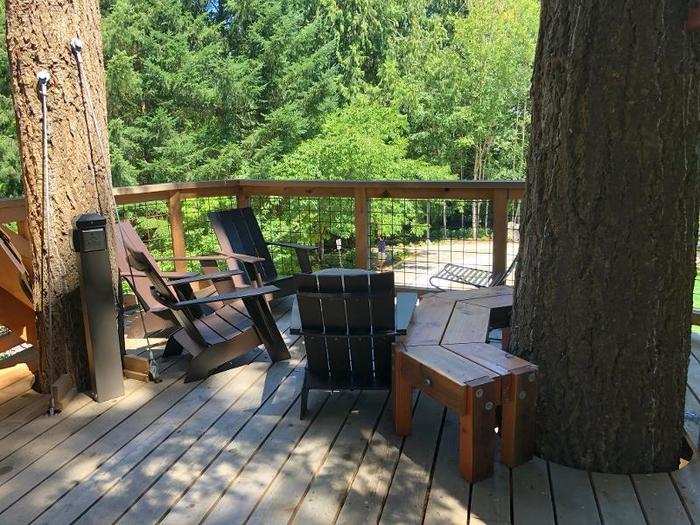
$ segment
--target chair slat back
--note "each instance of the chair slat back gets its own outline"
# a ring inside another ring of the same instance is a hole
[[[236,208],[229,210],[210,212],[208,216],[219,241],[222,251],[229,251],[262,258],[265,260],[255,266],[265,282],[273,281],[278,275],[258,222],[251,208]],[[245,270],[245,266],[239,263],[240,269]]]
[[[160,309],[161,304],[153,296],[150,291],[151,283],[150,278],[134,274],[127,258],[127,250],[141,253],[146,259],[151,267],[158,268],[157,263],[142,240],[132,224],[128,221],[124,220],[119,222],[118,226],[119,230],[119,234],[116,240],[116,259],[119,271],[122,277],[129,285],[145,311]]]
[[[146,274],[151,284],[149,292],[152,298],[165,307],[170,308],[176,320],[192,339],[203,346],[208,346],[206,342],[194,324],[199,312],[194,312],[188,308],[180,309],[173,308],[178,299],[171,286],[169,286],[159,272],[148,253],[137,249],[125,241],[126,256],[134,269]]]
[[[321,302],[311,294],[318,292],[318,283],[315,275],[303,274],[296,274],[295,281],[298,292],[297,298],[302,329],[308,331],[310,335],[305,336],[305,343],[308,368],[320,379],[327,380],[329,376],[328,358],[325,341]]]
[[[298,274],[295,278],[301,326],[307,346],[308,367],[318,378],[331,379],[334,384],[365,385],[389,384],[391,363],[390,353],[395,331],[395,298],[394,273],[388,272],[380,274],[340,276]]]

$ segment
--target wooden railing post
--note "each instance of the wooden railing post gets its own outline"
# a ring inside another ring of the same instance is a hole
[[[356,267],[366,269],[369,267],[369,209],[366,188],[356,188],[354,198],[355,237],[356,239]]]
[[[493,196],[493,249],[492,270],[494,274],[504,272],[506,268],[507,252],[507,214],[508,194],[506,190],[495,189]]]
[[[246,193],[242,191],[238,191],[236,194],[236,204],[237,208],[242,208],[251,206],[250,205],[250,196]]]
[[[173,252],[173,257],[186,257],[186,247],[184,231],[181,196],[180,192],[175,192],[168,198],[169,220]],[[187,261],[175,261],[175,269],[182,272],[187,271]]]

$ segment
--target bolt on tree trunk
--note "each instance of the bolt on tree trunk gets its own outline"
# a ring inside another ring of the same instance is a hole
[[[34,271],[33,302],[38,313],[41,365],[38,379],[40,388],[46,392],[50,383],[63,373],[70,372],[80,387],[86,386],[87,368],[79,289],[79,262],[71,243],[72,222],[78,214],[97,210],[112,220],[113,207],[106,119],[106,103],[99,6],[98,0],[6,0],[7,45],[10,61],[11,83],[16,116]],[[42,212],[42,112],[37,90],[37,73],[45,69],[52,75],[48,90],[49,168],[51,176],[51,199],[52,214],[48,223]],[[89,93],[81,88],[76,59],[70,48],[71,39],[78,36],[83,40],[84,85],[89,85]],[[48,251],[43,240],[46,227],[51,233],[49,287],[42,286],[42,265]],[[53,344],[49,348],[47,288],[52,290]],[[91,98],[95,116],[88,108],[86,97]]]
[[[544,0],[533,82],[533,122],[521,240],[513,324],[513,350],[540,365],[542,384],[538,405],[538,448],[544,458],[575,467],[619,473],[666,471],[677,468],[681,451],[685,386],[689,354],[689,333],[698,221],[698,36],[682,32],[688,2],[643,2],[614,7],[600,0],[584,3],[561,0]]]

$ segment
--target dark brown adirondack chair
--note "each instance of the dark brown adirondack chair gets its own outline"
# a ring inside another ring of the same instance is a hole
[[[338,275],[333,269],[312,274],[296,274],[297,298],[293,310],[292,333],[304,335],[307,363],[301,395],[301,418],[306,416],[308,391],[312,389],[329,390],[352,389],[389,389],[391,385],[391,347],[397,335],[405,334],[413,314],[417,300],[417,293],[395,293],[394,272],[370,273],[359,270]]]
[[[14,334],[31,344],[36,344],[36,320],[32,297],[32,280],[29,272],[22,261],[22,256],[7,233],[0,229],[0,323],[10,329]]]
[[[277,246],[295,251],[301,272],[306,273],[311,273],[310,253],[316,251],[316,247],[284,242],[269,242],[265,240],[258,222],[251,208],[247,207],[209,213],[209,218],[219,241],[222,253],[232,254],[232,262],[235,260],[239,268],[246,271],[245,282],[249,284],[257,282],[261,285],[272,285],[281,289],[274,296],[279,297],[294,294],[295,288],[293,276],[280,276],[277,271],[268,246]],[[250,263],[236,254],[241,254],[259,258],[259,262]]]
[[[119,233],[116,244],[116,258],[121,280],[125,280],[134,293],[140,305],[147,314],[144,318],[147,333],[152,333],[177,326],[177,322],[171,310],[156,300],[151,293],[151,282],[147,275],[128,264],[126,246],[130,246],[131,250],[142,253],[165,280],[172,279],[181,279],[198,275],[190,272],[164,272],[160,270],[158,262],[150,253],[148,249],[131,223],[127,221],[120,221],[119,226]],[[229,256],[222,254],[214,254],[205,256],[160,258],[159,261],[194,261],[201,264],[203,272],[208,275],[218,273],[218,262],[229,260]],[[209,278],[213,284],[197,292],[196,296],[201,297],[211,295],[215,293],[226,293],[234,289],[230,278]],[[219,308],[221,304],[214,303],[201,306],[201,310],[205,313],[211,313],[212,308]]]
[[[164,353],[165,357],[176,355],[184,350],[193,355],[184,381],[194,381],[205,377],[222,365],[262,344],[266,347],[268,354],[273,362],[289,358],[289,353],[264,296],[275,291],[273,286],[247,288],[200,298],[195,298],[190,285],[207,279],[229,279],[233,276],[241,273],[241,269],[205,275],[198,275],[166,281],[145,253],[126,245],[127,255],[133,268],[147,276],[151,283],[152,295],[158,302],[171,311],[180,328],[168,340]],[[210,313],[204,313],[201,307],[213,304],[222,305]]]

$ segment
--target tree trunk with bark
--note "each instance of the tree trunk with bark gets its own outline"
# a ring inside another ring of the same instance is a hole
[[[599,471],[624,473],[666,471],[678,468],[681,449],[698,218],[698,147],[699,115],[698,34],[683,31],[689,2],[627,2],[614,6],[602,1],[544,0],[533,84],[533,122],[513,324],[513,349],[541,366],[541,389],[538,401],[538,448],[542,456],[559,463]]]
[[[12,91],[16,116],[34,271],[33,301],[38,314],[38,330],[41,361],[39,384],[43,392],[61,373],[70,372],[80,387],[86,386],[87,368],[79,289],[79,261],[71,243],[72,221],[81,213],[98,211],[113,220],[113,208],[106,115],[105,79],[100,28],[99,2],[95,0],[6,0],[7,45],[10,61]],[[48,223],[43,215],[42,144],[42,109],[37,87],[37,75],[43,69],[51,74],[47,97],[49,138],[48,157],[52,214]],[[70,46],[71,39],[79,36],[83,43],[82,53],[84,76],[80,77],[76,60]],[[52,304],[53,343],[50,348],[47,317],[49,300]],[[52,244],[45,246],[45,227],[51,232]],[[44,269],[47,251],[50,255],[49,272]]]

